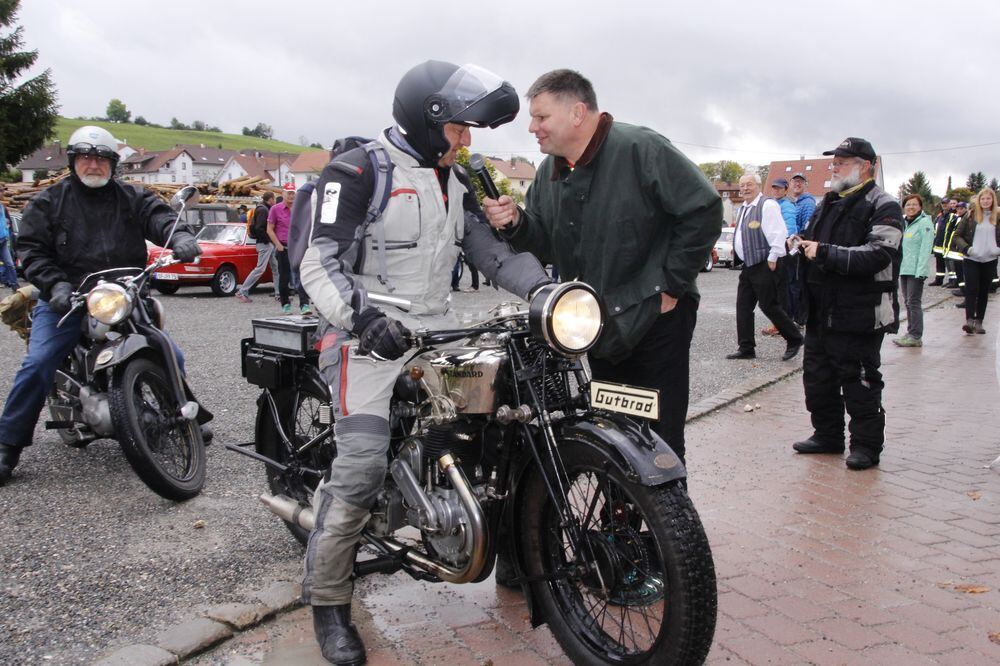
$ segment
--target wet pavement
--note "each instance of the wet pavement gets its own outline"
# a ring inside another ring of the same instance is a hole
[[[965,336],[960,329],[964,316],[949,300],[926,312],[924,348],[900,349],[888,337],[883,348],[887,444],[879,467],[858,473],[845,468],[842,455],[802,456],[792,452],[791,443],[810,434],[799,373],[688,425],[690,491],[710,538],[718,577],[719,617],[709,664],[998,664],[1000,653],[1000,472],[988,468],[1000,452],[1000,392],[997,381],[997,306],[987,312],[987,335]],[[521,596],[486,582],[469,586],[428,585],[399,574],[360,582],[354,612],[369,649],[371,664],[570,664],[546,628],[531,629]],[[200,664],[322,664],[307,609],[299,609],[243,634],[193,662]]]

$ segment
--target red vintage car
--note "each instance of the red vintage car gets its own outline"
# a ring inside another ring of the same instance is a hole
[[[209,285],[216,296],[232,296],[257,264],[256,241],[247,235],[246,225],[242,223],[211,223],[205,225],[195,236],[203,252],[198,264],[175,264],[157,271],[152,277],[152,285],[163,294],[174,294],[181,286],[196,285]],[[149,248],[148,262],[152,262],[164,249],[154,246]],[[267,283],[273,280],[269,266],[257,284]]]

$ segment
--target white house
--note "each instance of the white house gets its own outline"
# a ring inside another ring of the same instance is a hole
[[[535,176],[536,169],[533,163],[520,159],[512,158],[508,160],[492,157],[488,157],[489,162],[493,165],[497,172],[509,181],[513,189],[525,195]]]
[[[304,152],[298,155],[291,165],[290,170],[296,189],[309,182],[317,180],[323,169],[330,161],[329,152],[325,150],[318,150]]]
[[[146,184],[192,184],[197,181],[194,176],[194,162],[191,155],[186,150],[179,148],[175,148],[167,151],[155,151],[147,152],[141,149],[129,158],[123,161],[120,171],[123,179]]]
[[[44,170],[52,175],[59,171],[68,167],[68,156],[61,142],[57,142],[41,148],[24,159],[14,167],[22,172],[22,182],[33,182],[37,172]],[[121,163],[137,152],[132,147],[117,141],[117,150]]]

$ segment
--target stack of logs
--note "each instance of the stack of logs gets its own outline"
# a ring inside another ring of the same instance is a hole
[[[196,185],[201,195],[198,203],[213,203],[217,195],[237,197],[259,198],[268,191],[280,194],[279,188],[269,187],[270,180],[263,177],[245,177],[223,182],[217,187],[205,184]],[[45,189],[68,176],[68,169],[64,169],[54,176],[34,183],[6,183],[4,192],[0,200],[9,210],[17,212],[22,210],[32,198]],[[150,184],[134,183],[140,187],[151,190],[167,202],[184,184]]]

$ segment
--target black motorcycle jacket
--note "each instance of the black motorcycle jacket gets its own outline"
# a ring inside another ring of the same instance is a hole
[[[115,178],[102,188],[88,188],[74,174],[37,195],[26,208],[22,219],[17,252],[23,263],[26,279],[40,290],[42,299],[48,300],[56,282],[67,281],[76,287],[87,274],[111,268],[128,267],[145,267],[147,260],[146,238],[161,247],[166,240],[176,215],[167,204],[150,191],[122,183]],[[177,231],[191,233],[187,225],[180,223]]]

